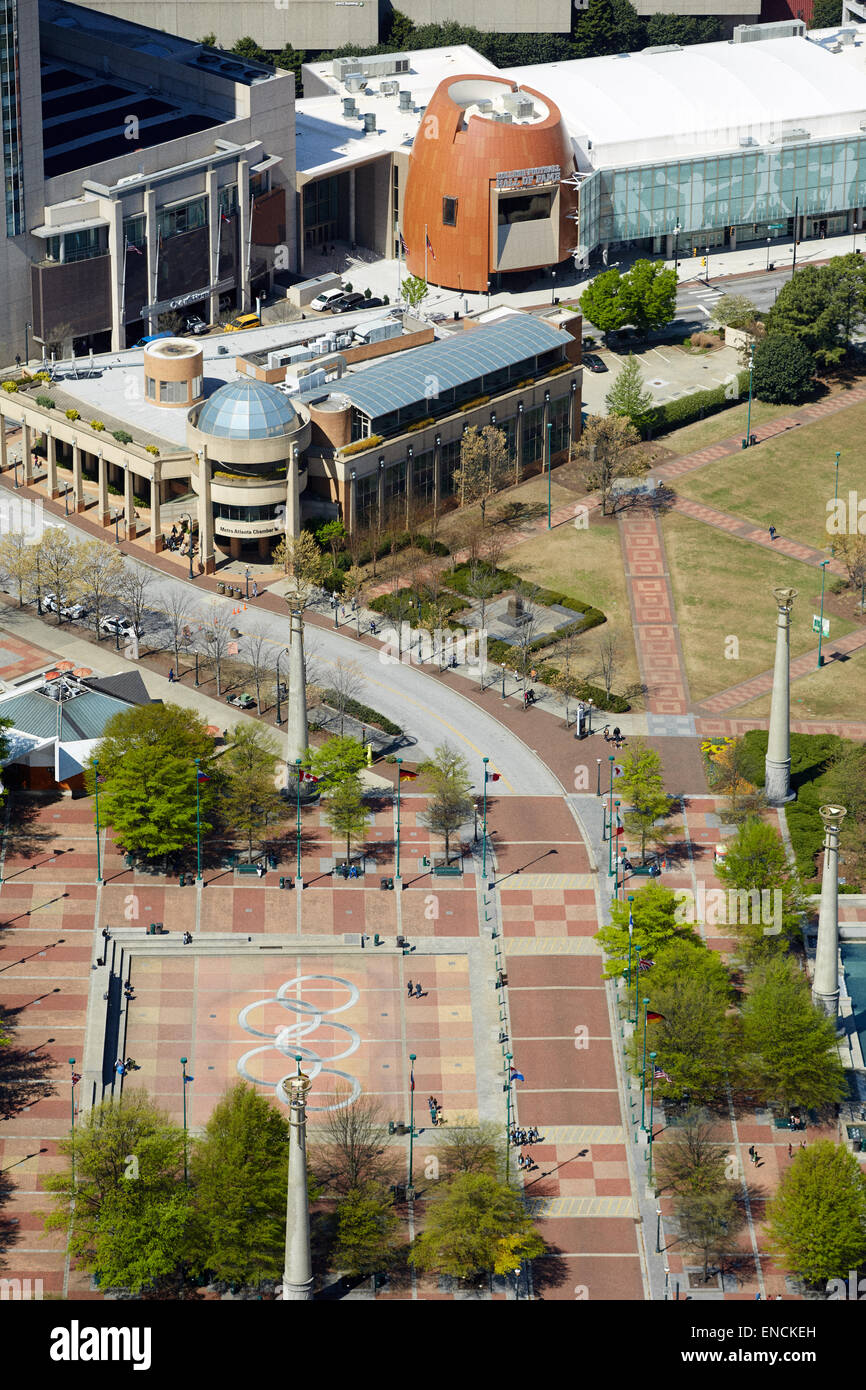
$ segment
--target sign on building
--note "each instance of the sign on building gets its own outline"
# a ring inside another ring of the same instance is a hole
[[[499,172],[496,176],[496,191],[512,191],[538,187],[543,185],[558,184],[561,179],[561,166],[545,166],[541,167]]]

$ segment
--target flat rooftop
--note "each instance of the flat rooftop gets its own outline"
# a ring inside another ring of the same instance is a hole
[[[304,67],[332,92],[297,102],[297,167],[301,176],[320,176],[363,163],[385,152],[410,148],[433,90],[448,76],[491,74],[507,78],[549,97],[560,109],[582,171],[705,156],[717,152],[739,152],[750,143],[765,147],[805,129],[812,139],[862,135],[861,124],[866,118],[866,25],[848,25],[844,43],[838,29],[814,31],[803,37],[768,38],[746,43],[724,42],[499,70],[467,45],[410,53],[411,71],[389,78],[371,77],[363,91],[353,93],[332,74],[330,61]],[[381,93],[381,81],[393,80],[412,94],[412,109],[400,111],[398,96]],[[363,114],[369,111],[377,115],[376,132],[363,134]],[[343,97],[354,96],[358,116],[343,116]]]

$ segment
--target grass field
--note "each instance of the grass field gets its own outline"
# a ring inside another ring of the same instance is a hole
[[[791,711],[793,720],[827,719],[866,720],[866,651],[857,651],[846,662],[831,662],[822,669],[791,683]],[[768,694],[730,712],[732,717],[769,718],[770,696]],[[832,651],[832,641],[827,645]]]
[[[774,587],[791,587],[798,590],[791,631],[791,650],[794,657],[816,644],[810,621],[820,597],[820,574],[815,569],[673,513],[663,519],[663,529],[680,633],[692,700],[700,701],[773,666],[775,638],[775,602],[771,594]],[[856,625],[843,619],[834,619],[833,636],[842,636]]]
[[[659,435],[657,442],[679,455],[684,455],[729,438],[745,436],[748,407],[747,403],[740,403],[705,419],[666,434]],[[752,400],[751,428],[790,413],[793,407],[772,405]]]
[[[620,662],[613,686],[617,691],[639,679],[618,529],[615,520],[593,519],[585,531],[564,525],[519,544],[506,553],[501,565],[518,573],[528,581],[585,600],[605,612],[611,629],[620,639]],[[574,664],[574,672],[589,677],[598,663],[597,646],[599,633],[608,631],[604,628],[588,632],[578,640],[578,654]],[[555,660],[555,650],[550,648],[550,659]]]
[[[767,441],[747,454],[738,454],[709,465],[695,473],[677,479],[676,488],[682,495],[743,517],[764,528],[772,523],[782,535],[822,549],[834,539],[826,530],[828,502],[833,502],[835,478],[835,452],[840,450],[839,493],[844,499],[852,488],[861,497],[866,497],[866,461],[861,444],[866,430],[866,402]]]

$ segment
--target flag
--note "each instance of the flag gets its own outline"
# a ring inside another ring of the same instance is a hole
[[[399,778],[400,781],[413,781],[418,779],[419,773],[408,770],[401,770]]]
[[[81,1074],[73,1072],[71,1076],[71,1081],[73,1087],[82,1079]]]
[[[221,221],[230,222],[230,218],[225,212],[221,212]]]
[[[500,780],[501,774],[497,773],[485,772],[485,780],[492,782]]]
[[[135,245],[130,243],[127,248],[130,251],[141,256],[144,252],[139,247]]]
[[[197,781],[200,783],[208,782],[210,779],[209,775],[205,772],[199,770],[197,773]]]
[[[404,255],[408,256],[409,253],[408,248],[403,237],[402,232],[399,237],[401,247]]]
[[[230,656],[237,656],[239,652],[239,647],[237,641],[232,641],[228,643],[227,654]]]
[[[652,960],[639,958],[638,968],[640,972],[646,972],[651,968],[654,962]]]
[[[525,1082],[525,1076],[516,1069],[513,1066],[510,1070],[510,1079],[513,1081]]]
[[[426,244],[426,248],[435,261],[436,259],[436,255],[434,250],[430,241],[429,235],[425,234]]]
[[[661,1080],[671,1083],[672,1079],[662,1068],[655,1066],[653,1074],[654,1079]]]
[[[415,1086],[414,1069],[414,1065],[410,1070],[410,1091],[414,1092]]]
[[[648,1011],[646,1015],[647,1021],[665,1021],[665,1016],[657,1012]]]

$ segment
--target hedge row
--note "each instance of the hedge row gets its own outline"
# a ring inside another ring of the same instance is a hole
[[[748,393],[749,371],[740,371],[737,376],[737,395],[732,399],[731,384],[697,392],[657,406],[648,414],[647,425],[656,434],[683,427],[695,421],[727,408]]]
[[[805,880],[813,880],[817,873],[817,859],[824,839],[824,829],[818,807],[826,801],[821,785],[823,774],[844,746],[844,741],[836,734],[813,735],[792,732],[790,739],[791,757],[791,783],[798,797],[784,809],[799,875]],[[765,782],[765,761],[768,739],[767,730],[751,730],[744,735],[743,742],[747,760],[745,775],[756,787],[763,787]]]
[[[397,725],[376,710],[362,703],[352,699],[343,699],[335,690],[327,688],[323,692],[323,701],[337,710],[343,705],[344,713],[370,726],[378,728],[388,734],[395,736],[402,734],[403,730]]]
[[[418,618],[417,607],[414,602],[414,590],[410,587],[404,587],[393,593],[379,595],[369,603],[369,607],[375,611],[389,617],[394,621],[398,621],[401,615],[395,600],[403,596],[413,596],[412,608],[402,612],[402,619],[407,622]],[[462,610],[466,605],[459,596],[442,593],[441,600],[446,607],[449,615]],[[421,622],[432,620],[431,603],[422,600],[421,609]]]

